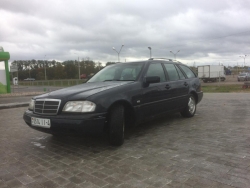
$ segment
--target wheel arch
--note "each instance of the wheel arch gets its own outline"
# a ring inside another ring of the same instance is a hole
[[[196,104],[198,103],[198,95],[195,91],[191,91],[190,94],[192,94],[194,96]]]
[[[110,113],[112,108],[117,105],[123,105],[125,110],[125,127],[126,127],[131,124],[133,124],[133,126],[136,121],[135,111],[131,103],[125,100],[119,100],[114,102],[108,107],[107,114],[107,122],[109,121]],[[107,124],[108,126],[108,123]]]

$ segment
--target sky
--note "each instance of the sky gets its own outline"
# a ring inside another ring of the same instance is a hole
[[[55,0],[51,1],[31,0],[0,0],[0,21],[1,25],[0,34],[0,44],[10,55],[9,64],[15,60],[54,60],[61,61],[83,59],[89,58],[94,61],[103,63],[110,62],[117,62],[119,52],[120,62],[126,62],[144,60],[150,58],[150,51],[148,47],[151,47],[151,54],[153,58],[160,58],[175,59],[190,66],[212,65],[241,66],[245,65],[250,67],[250,0],[244,0],[150,0],[75,0]],[[0,61],[0,69],[4,69],[4,63]]]

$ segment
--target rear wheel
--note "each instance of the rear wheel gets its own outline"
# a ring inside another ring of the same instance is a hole
[[[182,110],[181,115],[184,117],[189,117],[187,118],[192,117],[193,117],[196,111],[196,101],[193,95],[191,94],[189,97],[187,105],[183,111]]]
[[[119,146],[123,144],[124,140],[125,120],[124,122],[124,106],[122,105],[115,105],[111,110],[109,116],[108,122],[109,128],[109,138],[110,144],[117,146]]]

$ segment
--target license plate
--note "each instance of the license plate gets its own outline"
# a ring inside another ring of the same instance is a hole
[[[31,119],[31,123],[34,127],[35,126],[46,128],[50,128],[51,124],[50,123],[50,119],[37,118],[33,117]]]

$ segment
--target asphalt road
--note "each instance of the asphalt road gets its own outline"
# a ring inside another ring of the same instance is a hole
[[[33,130],[24,123],[22,116],[27,107],[0,110],[0,187],[38,188],[43,187],[66,187],[109,188],[118,187],[141,188],[202,187],[216,187],[221,188],[250,187],[250,123],[250,94],[233,94],[205,94],[203,100],[198,106],[196,115],[192,118],[183,118],[178,114],[172,115],[143,124],[134,129],[127,131],[125,135],[125,143],[120,147],[112,147],[108,144],[106,135],[96,136],[74,136],[56,137]]]
[[[44,88],[46,88],[46,92],[57,90],[62,88],[63,87],[46,86],[28,86],[30,87],[24,86],[12,86],[11,88],[12,94],[24,94],[21,96],[14,96],[0,97],[0,104],[12,103],[21,102],[29,102],[32,97],[32,96],[36,96],[34,95],[30,95],[30,93],[35,92],[44,92]]]

